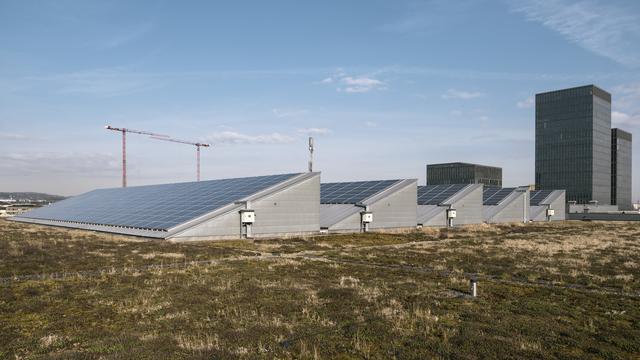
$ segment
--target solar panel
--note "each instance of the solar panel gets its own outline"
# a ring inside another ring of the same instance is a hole
[[[537,206],[553,192],[553,190],[536,190],[530,192],[530,205]]]
[[[321,204],[356,204],[384,190],[397,183],[402,180],[383,180],[379,181],[342,182],[336,183],[321,183]]]
[[[23,218],[52,220],[159,230],[166,230],[263,190],[294,177],[299,174],[277,175],[205,181],[96,190],[27,212],[17,217]]]
[[[485,187],[483,193],[483,205],[497,205],[505,199],[509,195],[516,189],[514,188],[487,187]]]
[[[448,184],[446,185],[436,185],[418,186],[418,205],[438,205],[448,199],[470,185],[466,184]]]

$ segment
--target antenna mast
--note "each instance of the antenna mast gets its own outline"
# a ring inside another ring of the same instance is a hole
[[[314,145],[314,141],[313,137],[309,137],[309,162],[308,166],[309,172],[313,172],[313,159]]]

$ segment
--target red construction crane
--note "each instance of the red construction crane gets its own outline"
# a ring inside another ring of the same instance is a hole
[[[201,143],[196,143],[188,141],[170,138],[171,137],[162,137],[152,136],[150,137],[159,140],[161,140],[173,142],[185,144],[196,146],[197,154],[197,181],[200,181],[200,147],[209,147],[210,145],[211,144]]]
[[[148,135],[158,139],[168,138],[167,135],[152,133],[152,132],[136,130],[127,128],[117,128],[107,125],[105,129],[122,132],[122,186],[125,187],[127,186],[126,163],[126,133],[128,132],[145,135]]]

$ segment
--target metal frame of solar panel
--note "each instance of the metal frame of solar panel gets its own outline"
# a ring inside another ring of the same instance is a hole
[[[489,187],[485,187],[483,193],[483,205],[497,205],[501,203],[506,197],[516,190],[516,188],[511,188]]]
[[[176,226],[288,180],[301,174],[288,174],[180,183],[94,190],[20,215],[17,219],[53,221],[123,227],[165,232]]]
[[[355,204],[360,203],[373,196],[402,181],[403,180],[380,180],[376,181],[343,182],[331,183],[321,183],[321,204]]]
[[[469,186],[469,184],[449,184],[445,185],[434,185],[418,186],[418,205],[437,205],[442,204],[446,200],[450,198],[465,188]]]
[[[532,190],[534,191],[530,191],[530,205],[535,206],[540,205],[542,201],[543,201],[555,190]]]

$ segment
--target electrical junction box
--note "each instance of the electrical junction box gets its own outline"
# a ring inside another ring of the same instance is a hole
[[[255,211],[253,210],[241,210],[240,213],[241,218],[241,222],[244,224],[251,224],[255,222]]]
[[[546,211],[546,215],[549,217],[554,216],[555,214],[555,213],[554,209],[547,209]]]
[[[448,209],[447,212],[447,218],[456,218],[457,214],[455,209]]]
[[[361,212],[361,215],[362,223],[371,223],[373,220],[373,213],[369,212]]]

